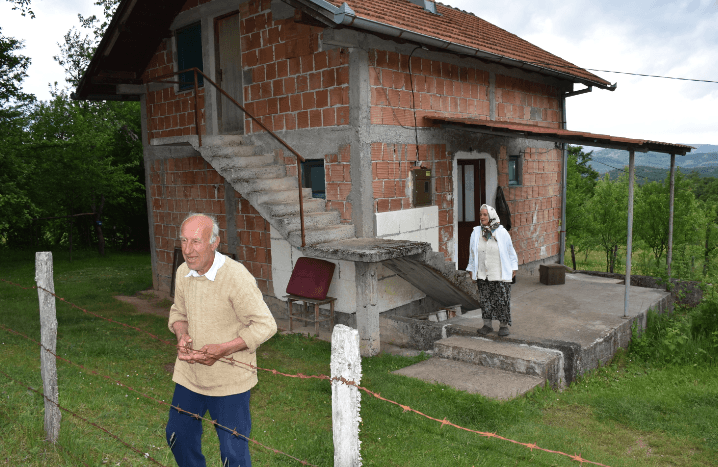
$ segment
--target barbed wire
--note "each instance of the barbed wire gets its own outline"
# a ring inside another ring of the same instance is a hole
[[[60,405],[56,402],[52,400],[40,391],[14,378],[0,369],[0,372],[10,380],[11,380],[42,396],[46,400],[56,406],[61,410],[68,413],[90,425],[91,425],[99,429],[123,444],[128,448],[145,458],[162,467],[167,467],[159,462],[147,453],[144,453],[134,447],[122,439],[105,428],[95,423],[88,420],[69,409]]]
[[[534,443],[524,443],[500,436],[495,433],[478,431],[455,424],[446,419],[434,418],[408,406],[383,397],[378,393],[360,385],[354,381],[348,380],[343,377],[332,377],[321,374],[317,375],[291,374],[284,373],[277,370],[264,368],[238,361],[231,357],[224,357],[201,350],[194,350],[194,352],[203,354],[217,360],[234,365],[236,363],[244,365],[253,370],[262,370],[277,375],[294,378],[326,380],[332,382],[340,382],[349,386],[353,386],[371,396],[402,408],[405,412],[409,411],[444,425],[448,425],[461,430],[477,434],[487,438],[493,438],[529,448],[532,452],[536,449],[545,452],[564,456],[576,461],[604,467],[609,467],[603,464],[584,459],[579,455],[572,455],[562,452],[540,447]],[[39,286],[32,286],[35,288],[43,290],[83,311],[87,311],[56,295]],[[136,329],[156,338],[162,340],[150,333],[114,320],[112,322]],[[27,290],[31,289],[0,278],[0,280],[20,287]],[[107,318],[87,312],[103,319]],[[176,406],[177,410],[188,413]],[[181,346],[169,343],[177,348]],[[209,420],[212,424],[217,424],[213,421]]]
[[[185,410],[152,396],[146,394],[118,380],[94,370],[88,368],[81,364],[72,361],[67,358],[61,356],[47,348],[40,342],[20,332],[10,328],[0,323],[0,328],[6,331],[19,336],[34,343],[39,346],[57,359],[77,367],[92,375],[98,376],[138,394],[161,405],[165,405],[187,414],[198,420],[203,420],[210,423],[215,426],[226,430],[235,436],[244,438],[246,440],[273,452],[276,454],[281,454],[294,460],[304,465],[314,466],[308,462],[297,458],[280,450],[271,447],[225,426],[220,424],[215,421]]]

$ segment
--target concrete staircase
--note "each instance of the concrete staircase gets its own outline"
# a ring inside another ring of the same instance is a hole
[[[434,342],[434,357],[415,365],[395,371],[395,373],[430,381],[446,384],[468,392],[477,393],[496,399],[505,400],[522,395],[546,383],[555,389],[562,389],[565,385],[564,366],[563,355],[560,351],[478,337],[451,336]]]
[[[255,154],[255,146],[245,144],[242,135],[209,135],[203,137],[203,144],[200,148],[194,139],[192,145],[212,167],[223,177],[274,227],[295,247],[301,248],[301,224],[297,180],[297,176],[288,176],[284,163],[273,153]],[[303,188],[304,214],[306,244],[309,245],[347,239],[355,237],[354,225],[340,224],[340,214],[335,211],[326,211],[325,200],[312,198],[311,188]]]
[[[418,289],[444,306],[461,305],[464,310],[472,310],[480,307],[477,287],[468,272],[457,270],[455,263],[445,261],[443,254],[431,251],[424,255],[396,258],[386,261],[383,264]]]

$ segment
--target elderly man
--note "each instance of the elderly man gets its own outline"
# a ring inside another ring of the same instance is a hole
[[[208,409],[212,419],[240,435],[215,427],[219,438],[222,466],[251,466],[247,439],[252,431],[249,405],[251,388],[257,384],[257,373],[245,364],[256,365],[256,348],[277,332],[276,324],[253,277],[243,265],[217,252],[219,228],[215,218],[209,215],[192,213],[181,224],[180,237],[185,263],[179,267],[176,275],[175,302],[170,311],[169,328],[177,336],[178,354],[172,379],[176,384],[172,405],[202,417]],[[171,409],[166,431],[167,439],[179,467],[206,466],[205,458],[201,450],[202,421],[175,409]],[[235,364],[219,360],[224,356],[243,363]]]

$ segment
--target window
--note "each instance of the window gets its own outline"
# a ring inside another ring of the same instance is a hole
[[[312,189],[312,197],[317,198],[326,199],[325,186],[325,181],[324,160],[307,160],[301,163],[302,171],[302,183],[303,187],[310,188]]]
[[[521,183],[520,176],[521,172],[520,155],[510,155],[509,158],[508,167],[508,171],[509,185],[520,185]]]
[[[198,22],[176,31],[176,37],[178,68],[179,71],[195,67],[203,71],[202,52],[201,29],[201,24]],[[179,85],[179,90],[185,90],[194,88],[194,73],[189,72],[179,75],[179,80],[182,84]],[[203,79],[202,75],[198,75],[198,86],[203,86]]]

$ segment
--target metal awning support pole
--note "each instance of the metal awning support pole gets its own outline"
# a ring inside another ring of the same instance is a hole
[[[631,273],[632,240],[633,220],[633,207],[634,189],[635,155],[634,149],[629,151],[629,175],[628,208],[627,249],[626,260],[625,283],[624,308],[624,313],[623,318],[628,318],[629,296],[630,291]]]
[[[673,233],[674,205],[675,196],[674,192],[675,188],[675,154],[671,154],[670,169],[670,178],[669,201],[669,223],[668,230],[667,253],[667,270],[668,280],[667,287],[668,289],[671,279],[671,268],[673,247],[672,249]]]

